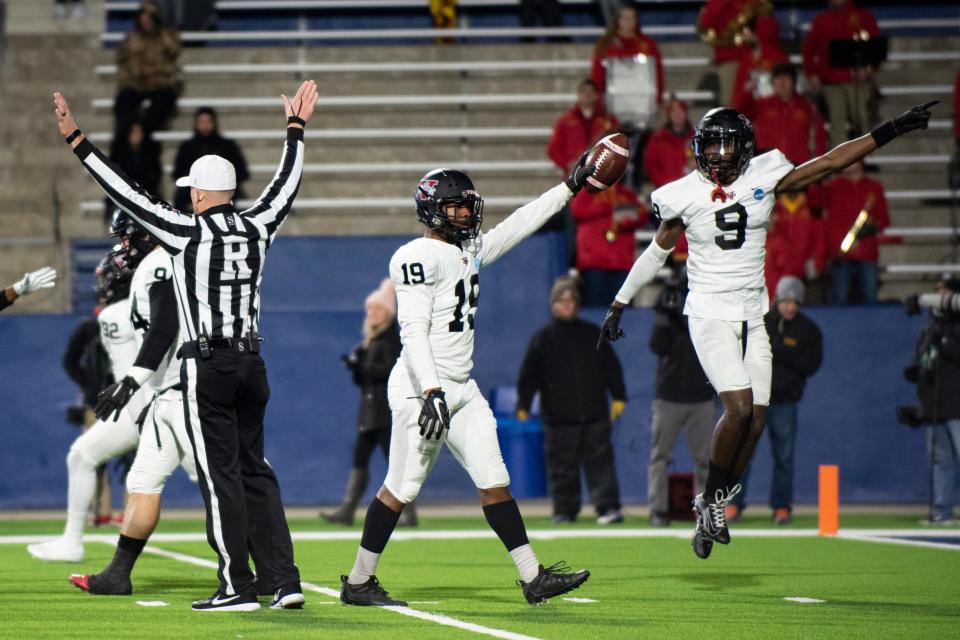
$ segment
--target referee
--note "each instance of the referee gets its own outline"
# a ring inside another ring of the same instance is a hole
[[[192,163],[189,176],[177,180],[178,186],[189,186],[195,215],[180,212],[141,189],[79,131],[64,96],[54,92],[54,102],[60,133],[107,195],[142,226],[172,256],[173,280],[179,309],[181,374],[188,433],[196,460],[199,484],[206,505],[207,540],[219,558],[219,588],[211,597],[193,602],[193,610],[250,611],[259,608],[253,574],[248,565],[248,539],[258,561],[258,583],[269,582],[274,593],[272,608],[299,608],[304,601],[276,476],[264,457],[263,419],[269,391],[265,366],[259,354],[261,340],[258,335],[260,297],[259,286],[267,250],[289,211],[300,185],[304,152],[304,127],[312,116],[318,97],[315,81],[303,82],[292,100],[281,96],[287,118],[286,141],[279,170],[252,208],[238,212],[231,203],[236,186],[235,167],[219,156],[207,155]],[[137,389],[131,379],[123,392],[129,398]]]

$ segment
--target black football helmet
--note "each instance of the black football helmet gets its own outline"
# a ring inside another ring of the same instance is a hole
[[[458,242],[473,240],[478,236],[482,222],[483,200],[476,191],[474,185],[468,176],[460,171],[440,168],[429,172],[419,181],[415,193],[415,200],[418,219],[429,228],[438,230],[451,241]],[[466,220],[458,222],[448,216],[445,208],[449,205],[469,208],[470,214]]]
[[[116,238],[120,245],[125,265],[131,270],[135,269],[138,265],[157,245],[153,238],[138,225],[134,221],[126,212],[119,208],[114,211],[111,223],[111,230],[109,237]]]
[[[755,139],[753,126],[749,119],[732,108],[720,107],[708,111],[698,123],[693,139],[693,152],[700,172],[711,181],[726,185],[736,179],[743,171],[753,157],[755,150]],[[714,150],[708,158],[707,149],[714,145],[719,145],[719,150]],[[729,159],[722,158],[731,150],[733,156]]]
[[[133,271],[126,265],[122,248],[118,245],[101,259],[95,270],[96,283],[94,289],[95,294],[99,302],[105,306],[129,297]]]

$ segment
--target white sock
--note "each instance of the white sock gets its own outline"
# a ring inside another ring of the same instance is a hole
[[[63,536],[66,540],[82,545],[82,536],[87,513],[96,491],[96,468],[88,462],[78,450],[71,450],[67,457],[68,477],[68,499],[66,524]]]
[[[539,563],[529,543],[513,549],[509,552],[516,565],[522,581],[530,583],[539,573]]]
[[[359,547],[354,567],[349,574],[347,582],[352,585],[362,584],[368,581],[375,573],[381,554],[372,552],[367,550],[362,547]]]

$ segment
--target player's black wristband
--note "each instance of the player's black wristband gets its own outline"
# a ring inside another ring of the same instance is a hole
[[[81,129],[77,128],[65,138],[65,143],[70,144],[78,137],[82,134]]]
[[[891,141],[898,136],[898,134],[892,120],[889,120],[869,131],[879,149],[883,146]]]
[[[306,126],[306,121],[296,115],[292,115],[288,117],[287,122],[289,124],[297,124],[301,126]]]

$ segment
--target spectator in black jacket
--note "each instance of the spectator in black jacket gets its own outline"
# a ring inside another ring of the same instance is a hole
[[[797,427],[797,404],[801,400],[807,379],[816,373],[822,363],[822,335],[816,324],[799,310],[804,298],[804,285],[799,278],[787,276],[780,279],[776,291],[776,305],[764,318],[773,353],[773,365],[771,397],[767,415],[767,431],[771,439],[773,459],[773,474],[769,502],[776,525],[786,525],[792,521],[794,458]],[[727,519],[737,520],[745,506],[745,498],[749,473],[749,467],[741,479],[743,490],[728,508]]]
[[[602,342],[598,351],[599,327],[577,317],[580,300],[575,280],[560,277],[551,290],[551,307],[554,320],[533,335],[519,373],[517,415],[521,421],[527,420],[534,395],[540,392],[545,441],[545,449],[554,523],[574,522],[581,508],[580,468],[583,467],[590,496],[600,524],[618,523],[623,521],[611,439],[613,422],[625,409],[626,396],[622,368],[607,340]],[[614,401],[609,403],[608,392]]]
[[[368,484],[370,459],[377,446],[388,456],[391,433],[391,414],[386,389],[389,376],[400,354],[402,347],[396,315],[396,295],[391,281],[385,278],[378,289],[368,296],[365,302],[366,315],[363,326],[363,339],[350,354],[341,357],[352,374],[354,383],[360,387],[361,393],[357,423],[357,435],[353,455],[353,463],[343,501],[334,512],[320,514],[328,522],[352,526],[356,508]],[[416,526],[417,518],[414,503],[406,505],[398,526]]]
[[[243,183],[249,179],[249,172],[245,157],[235,141],[224,137],[219,132],[217,115],[214,109],[207,107],[199,107],[194,114],[194,137],[182,142],[177,152],[172,175],[173,179],[189,174],[191,165],[198,159],[206,155],[218,155],[229,161],[234,167],[236,174],[236,189],[234,197],[237,200],[244,198]],[[178,187],[175,192],[173,204],[178,210],[187,211],[191,210],[190,189],[186,187]]]
[[[960,454],[960,385],[960,317],[955,313],[944,313],[935,311],[932,322],[921,335],[917,343],[915,360],[905,372],[907,379],[916,384],[920,408],[919,421],[927,426],[928,453],[930,457],[932,488],[929,524],[950,525],[955,522],[953,514],[955,503],[955,460]],[[938,291],[941,295],[960,294],[960,281],[954,279],[939,283]]]
[[[152,138],[139,119],[118,121],[110,149],[109,157],[148,193],[159,193],[159,187],[162,174],[161,156],[162,146]],[[108,199],[105,199],[105,220],[110,221],[117,206]]]
[[[650,522],[652,526],[666,526],[670,525],[669,512],[668,468],[671,463],[677,438],[685,430],[688,450],[695,463],[695,484],[697,493],[704,491],[709,465],[709,454],[712,437],[717,418],[712,388],[700,364],[689,335],[686,317],[682,314],[687,291],[686,279],[682,268],[664,289],[657,302],[654,326],[650,340],[650,348],[659,358],[653,407],[651,452],[648,470],[648,500],[650,507]]]

